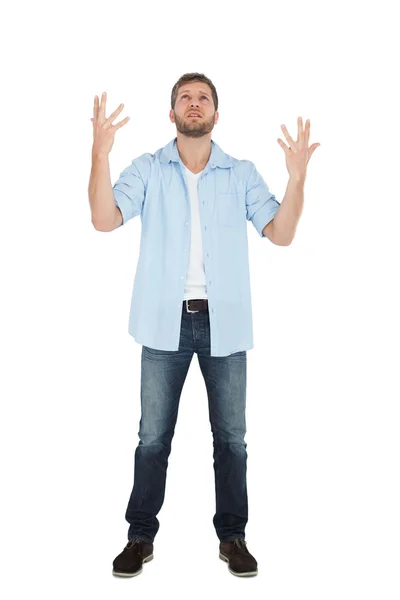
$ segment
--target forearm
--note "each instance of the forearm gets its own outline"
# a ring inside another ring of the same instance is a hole
[[[304,200],[304,181],[297,180],[293,178],[289,178],[285,194],[280,206],[273,220],[273,233],[274,241],[280,245],[289,245],[294,238],[298,222],[302,213]]]
[[[89,183],[88,191],[92,222],[95,227],[101,229],[106,228],[115,220],[116,206],[113,193],[110,175],[109,159],[107,155],[92,155],[92,165]]]

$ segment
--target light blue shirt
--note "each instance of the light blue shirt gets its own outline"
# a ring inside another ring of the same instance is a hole
[[[115,201],[122,214],[124,224],[130,219],[140,215],[142,224],[140,251],[132,294],[128,331],[138,343],[156,349],[175,351],[179,349],[182,310],[189,257],[191,223],[189,195],[182,162],[174,139],[154,153],[144,153],[123,170],[113,187]],[[253,329],[247,231],[247,221],[251,221],[260,236],[265,237],[261,231],[274,217],[280,205],[251,161],[235,159],[226,153],[211,139],[211,156],[198,181],[198,195],[210,324],[211,356],[226,356],[236,352],[253,348]]]

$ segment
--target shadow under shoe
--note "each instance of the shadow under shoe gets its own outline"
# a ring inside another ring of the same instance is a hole
[[[142,572],[142,567],[143,563],[148,562],[153,559],[153,544],[140,540],[134,538],[129,541],[121,553],[113,560],[113,569],[112,574],[117,576],[130,577],[136,576]]]
[[[258,569],[257,562],[253,556],[249,552],[247,548],[247,544],[242,538],[237,538],[237,539],[220,543],[220,550],[219,557],[223,560],[228,563],[228,569],[233,575],[240,576],[254,576],[258,574]]]

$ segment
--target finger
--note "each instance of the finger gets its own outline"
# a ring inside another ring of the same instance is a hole
[[[115,130],[117,130],[118,129],[124,125],[129,121],[130,117],[128,116],[120,122],[115,125]]]
[[[277,140],[280,145],[285,151],[286,153],[286,150],[290,150],[289,149],[283,141],[279,138],[277,139],[279,140]]]
[[[308,154],[308,158],[307,163],[308,163],[311,157],[318,146],[320,146],[320,144],[313,144],[309,149]]]
[[[303,147],[304,141],[304,134],[302,116],[298,117],[298,138],[297,143],[302,147]]]
[[[292,150],[296,150],[297,148],[296,144],[288,132],[288,131],[285,125],[281,125],[281,127],[285,136],[286,140],[288,141],[290,146]]]
[[[94,102],[94,109],[93,113],[94,115],[94,119],[96,119],[97,121],[98,116],[99,104],[99,100],[97,95],[95,95]]]
[[[99,118],[100,116],[103,122],[105,118],[106,97],[106,92],[103,92],[102,94],[101,101],[99,109]]]
[[[316,144],[315,144],[311,147],[312,151],[312,153],[321,145],[318,143]]]
[[[107,123],[112,123],[112,122],[121,111],[123,110],[124,104],[120,104],[118,108],[113,112],[107,120]]]
[[[307,149],[309,141],[310,135],[310,121],[308,118],[305,125],[304,142],[304,144]]]

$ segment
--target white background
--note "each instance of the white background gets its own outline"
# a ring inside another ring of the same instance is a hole
[[[2,20],[1,251],[2,292],[1,297],[1,448],[2,470],[1,519],[2,586],[8,599],[35,595],[47,598],[213,597],[326,600],[399,598],[400,523],[399,456],[399,152],[398,35],[393,2],[277,3],[140,2],[18,3]],[[297,117],[311,118],[311,143],[321,143],[308,163],[304,209],[294,241],[289,247],[276,247],[248,222],[255,346],[248,354],[247,419],[249,519],[245,538],[259,565],[259,577],[243,579],[232,576],[218,556],[218,542],[212,522],[215,507],[211,436],[205,384],[195,354],[183,390],[153,561],[133,580],[112,577],[112,562],[127,542],[128,523],[123,519],[131,490],[140,414],[140,346],[128,333],[128,316],[141,232],[140,217],[110,233],[97,232],[92,226],[87,192],[91,163],[93,97],[108,91],[107,116],[122,102],[130,122],[117,132],[110,160],[112,183],[137,155],[164,147],[177,133],[168,116],[172,86],[183,73],[197,71],[206,74],[218,88],[220,118],[212,137],[230,156],[253,161],[278,200],[282,200],[288,180],[284,152],[277,142],[283,124],[297,138]]]

